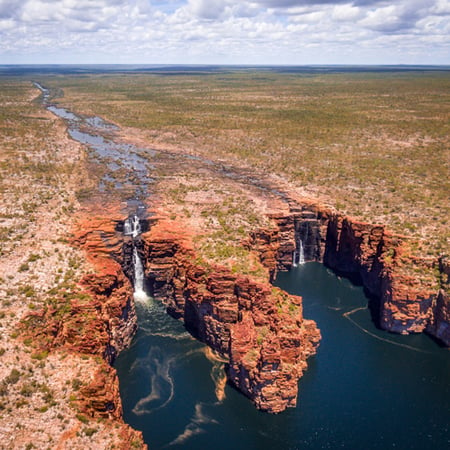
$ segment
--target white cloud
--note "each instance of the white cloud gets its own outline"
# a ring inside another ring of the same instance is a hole
[[[291,17],[290,18],[291,21],[301,23],[305,23],[318,24],[322,21],[327,17],[327,15],[326,11],[322,10],[318,11],[314,11],[306,12],[302,14],[296,14]]]
[[[450,46],[447,33],[450,27],[450,0],[399,0],[394,3],[383,0],[119,0],[0,0],[0,62],[75,62],[186,63],[285,63],[289,64],[336,63],[395,63],[399,61],[399,53],[403,52],[402,61],[416,64],[422,62],[450,63]]]
[[[0,19],[0,32],[13,29],[15,25],[15,21],[9,18],[10,19]]]
[[[332,18],[338,21],[352,21],[359,18],[362,14],[361,8],[353,6],[352,4],[346,4],[342,5],[337,5],[333,7],[332,12]]]
[[[438,0],[434,3],[436,4],[431,8],[431,12],[434,14],[443,15],[450,15],[450,0]]]
[[[189,0],[189,8],[193,13],[195,15],[203,19],[208,19],[212,20],[221,18],[230,2],[226,0]]]
[[[413,29],[420,18],[430,14],[429,0],[410,0],[393,5],[381,7],[368,12],[365,18],[360,21],[360,25],[364,26],[377,31],[390,33],[393,32],[403,32],[408,29]]]
[[[381,8],[368,12],[367,16],[358,23],[363,26],[373,30],[382,31],[393,31],[397,30],[401,22],[397,9],[394,5],[389,6]]]

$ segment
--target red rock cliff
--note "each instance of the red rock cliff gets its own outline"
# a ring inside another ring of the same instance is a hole
[[[160,219],[143,238],[145,242],[146,275],[153,288],[153,294],[164,302],[171,314],[184,320],[186,327],[195,336],[229,359],[228,378],[236,387],[251,399],[259,409],[276,413],[296,404],[298,386],[298,380],[307,366],[306,358],[314,353],[320,339],[320,334],[314,322],[303,319],[301,298],[288,295],[266,283],[258,282],[249,278],[233,274],[228,268],[217,266],[204,268],[196,262],[195,253],[185,232],[166,220]]]
[[[337,213],[326,207],[306,201],[291,201],[291,214],[272,216],[274,227],[269,230],[263,229],[253,232],[247,246],[259,252],[262,263],[267,267],[273,279],[277,270],[288,270],[292,265],[292,256],[301,238],[306,260],[323,262],[331,268],[339,272],[359,276],[370,294],[378,299],[376,306],[379,317],[379,325],[388,331],[400,333],[414,333],[426,330],[443,341],[446,345],[450,345],[448,334],[450,329],[448,296],[445,288],[440,291],[434,273],[439,266],[442,275],[445,271],[443,265],[427,259],[414,258],[408,254],[406,238],[389,232],[384,226],[367,223]]]
[[[441,258],[439,262],[440,266],[441,282],[442,287],[436,300],[432,307],[432,317],[428,325],[427,330],[428,332],[442,341],[445,345],[450,346],[450,260],[447,258]]]
[[[122,244],[119,236],[115,231],[115,222],[113,217],[97,217],[90,215],[85,219],[81,218],[74,232],[73,244],[87,251],[85,252],[94,272],[85,275],[77,285],[70,280],[65,281],[49,298],[44,309],[26,317],[26,329],[40,348],[47,351],[57,348],[63,351],[85,355],[95,355],[103,358],[97,361],[98,369],[90,382],[82,387],[74,403],[80,412],[90,417],[99,418],[107,418],[115,420],[120,430],[123,448],[131,448],[131,442],[139,443],[141,449],[147,447],[142,441],[142,435],[124,424],[122,420],[122,408],[116,372],[110,365],[118,353],[129,345],[137,327],[133,298],[133,290],[130,282],[123,272],[120,264],[114,260],[120,253]]]

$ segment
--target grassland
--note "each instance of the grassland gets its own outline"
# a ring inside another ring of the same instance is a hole
[[[100,115],[123,127],[125,133],[142,137],[151,145],[174,148],[209,158],[276,174],[298,189],[322,200],[343,212],[367,221],[388,224],[393,231],[413,237],[417,242],[413,249],[417,254],[434,256],[449,253],[449,224],[450,72],[356,72],[323,74],[281,73],[265,70],[225,71],[217,73],[96,75],[53,78],[44,81],[49,85],[65,90],[61,102],[79,112]]]

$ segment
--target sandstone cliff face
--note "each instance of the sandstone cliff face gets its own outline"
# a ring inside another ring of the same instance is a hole
[[[48,349],[62,347],[70,351],[101,356],[111,363],[119,351],[128,346],[136,329],[136,318],[133,304],[131,300],[132,292],[129,280],[124,276],[118,263],[105,259],[98,273],[86,275],[80,283],[84,291],[62,290],[49,300],[45,308],[38,312],[30,314],[26,320],[33,333],[40,340],[41,345]]]
[[[343,218],[336,215],[330,221],[328,228],[327,246],[324,258],[324,263],[336,270],[346,273],[353,273],[359,276],[368,292],[379,299],[379,324],[383,329],[393,332],[406,334],[424,331],[431,315],[431,306],[436,293],[428,284],[419,282],[416,278],[407,274],[404,269],[406,264],[415,264],[418,268],[423,262],[404,259],[404,243],[402,237],[392,235],[382,226],[356,221],[349,218]]]
[[[184,231],[177,229],[162,219],[157,222],[147,234],[143,234],[146,265],[146,275],[155,297],[162,300],[172,315],[183,319],[186,327],[192,334],[229,359],[228,378],[237,388],[251,399],[259,409],[276,413],[296,404],[298,379],[306,368],[306,358],[314,353],[320,339],[320,334],[314,322],[303,319],[301,298],[288,295],[266,283],[257,282],[249,278],[233,274],[225,266],[203,267],[196,262],[195,254]],[[273,258],[268,252],[267,258]]]
[[[91,417],[108,417],[121,421],[122,411],[116,372],[110,365],[120,351],[129,345],[137,327],[135,310],[132,298],[133,290],[130,282],[123,272],[120,264],[112,258],[121,254],[121,243],[114,229],[115,223],[111,218],[90,218],[81,222],[75,231],[74,244],[86,250],[86,254],[93,267],[93,273],[86,274],[76,286],[69,279],[52,292],[44,309],[28,316],[26,328],[38,344],[42,350],[58,349],[83,355],[100,357],[99,368],[91,382],[81,388],[76,403],[79,411]],[[126,428],[127,438],[141,440],[140,433]]]
[[[88,223],[84,222],[80,223],[74,239],[75,244],[85,249],[90,260],[95,268],[95,273],[87,275],[81,280],[81,284],[91,296],[97,304],[97,308],[104,326],[103,330],[106,335],[107,344],[103,353],[107,360],[112,363],[115,357],[120,351],[129,346],[137,328],[137,322],[133,298],[133,289],[131,283],[122,269],[123,251],[123,241],[121,235],[115,230],[118,220],[114,221],[109,218],[94,218],[90,217]]]
[[[289,215],[272,215],[274,229],[267,230],[263,229],[255,231],[251,236],[247,245],[259,252],[261,261],[269,270],[273,280],[277,270],[289,270],[293,263],[292,253],[297,250],[301,239],[306,261],[319,261],[339,272],[360,278],[367,291],[376,299],[374,303],[378,316],[378,325],[385,330],[398,333],[413,333],[427,331],[449,345],[448,331],[450,327],[448,312],[448,296],[443,289],[438,295],[438,288],[431,272],[438,262],[414,258],[407,255],[405,237],[391,234],[384,226],[361,222],[306,200],[291,203]],[[440,271],[444,274],[447,266],[440,264]],[[424,272],[428,275],[420,277]]]
[[[440,290],[436,300],[432,307],[432,318],[427,327],[427,331],[441,341],[447,346],[450,346],[450,294],[449,296],[450,288],[450,260],[446,258],[440,258],[439,265],[441,276],[441,283],[442,289]]]

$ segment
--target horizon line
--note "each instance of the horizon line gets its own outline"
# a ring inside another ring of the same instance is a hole
[[[441,64],[437,63],[433,64],[407,64],[403,63],[395,64],[385,64],[381,63],[377,64],[353,63],[326,64],[322,63],[298,64],[289,64],[253,63],[249,64],[239,63],[11,63],[1,64],[0,62],[0,67],[21,66],[70,66],[74,67],[83,66],[144,66],[148,67],[173,66],[178,66],[187,67],[185,66],[200,67],[210,66],[213,67],[356,67],[439,67],[450,67],[450,64]]]

